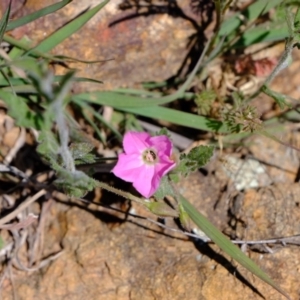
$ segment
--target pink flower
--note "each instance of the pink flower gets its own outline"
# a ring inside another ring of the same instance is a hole
[[[132,182],[137,191],[146,198],[148,198],[154,194],[158,188],[160,183],[160,179],[170,171],[176,164],[170,157],[172,153],[172,143],[168,137],[164,135],[151,137],[148,133],[142,132],[134,132],[130,131],[125,134],[123,142],[124,151],[125,153],[120,154],[116,165],[112,171],[114,175],[128,182]]]

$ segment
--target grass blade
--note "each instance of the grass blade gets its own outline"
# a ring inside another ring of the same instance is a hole
[[[74,96],[74,99],[85,101],[96,104],[101,105],[106,105],[114,107],[123,108],[136,107],[134,108],[141,107],[156,106],[156,105],[168,103],[169,98],[165,97],[158,98],[137,96],[128,94],[111,91],[97,91],[95,92],[78,94]],[[148,94],[149,96],[149,91]]]
[[[27,81],[22,78],[10,78],[9,81],[6,77],[4,78],[0,78],[0,87],[10,86],[10,83],[14,85],[15,86],[23,85],[27,83]],[[82,77],[74,77],[73,80],[75,82],[89,82],[101,84],[104,82],[95,79]],[[54,82],[60,82],[63,76],[62,75],[58,75],[54,77]],[[1,65],[0,68],[1,70]]]
[[[41,113],[32,111],[27,104],[25,99],[21,97],[19,97],[15,95],[10,92],[2,91],[4,90],[0,89],[0,98],[7,104],[10,116],[15,119],[18,125],[24,127],[30,128],[31,127],[41,130],[44,120],[43,122],[44,115],[43,117]]]
[[[96,79],[84,77],[74,77],[73,81],[78,82],[89,82],[94,83],[103,84],[103,81],[98,80]],[[58,75],[54,77],[55,82],[60,80],[62,76],[60,75]]]
[[[116,107],[117,109],[139,115],[147,117],[171,122],[171,123],[196,129],[206,131],[222,133],[226,133],[227,129],[225,125],[220,121],[201,116],[172,109],[166,107],[156,106],[157,107],[135,108],[120,108]]]
[[[113,132],[119,141],[122,141],[123,138],[119,131],[115,129],[112,125],[103,118],[102,115],[97,112],[89,105],[81,101],[74,101],[81,109],[83,113],[84,109],[89,110],[94,116],[98,121],[102,123]]]
[[[158,93],[144,92],[146,93],[140,92],[144,94],[137,97],[137,91],[133,91],[130,95],[129,93],[130,91],[126,93],[122,93],[113,91],[98,91],[94,92],[88,93],[83,93],[75,95],[74,98],[100,105],[106,105],[114,107],[122,108],[139,108],[150,107],[167,104],[180,98],[185,96],[185,92],[177,91],[176,93],[166,96],[161,97],[157,97]]]
[[[94,61],[83,60],[66,56],[61,55],[57,55],[53,56],[49,54],[40,51],[34,50],[30,47],[29,41],[19,40],[15,39],[10,36],[6,35],[4,35],[3,40],[10,44],[16,48],[26,51],[30,52],[31,53],[27,53],[34,57],[39,58],[41,57],[49,60],[59,62],[74,61],[83,63],[87,64],[94,63],[102,63],[110,60],[112,59],[102,60],[92,60]]]
[[[35,20],[44,16],[52,13],[62,8],[71,2],[73,0],[64,0],[49,6],[41,9],[35,12],[13,21],[9,22],[6,28],[6,31],[12,30],[27,24]]]
[[[105,138],[102,134],[98,127],[95,123],[89,116],[86,112],[85,109],[81,108],[83,109],[81,111],[83,116],[86,120],[91,126],[94,129],[100,140],[105,146],[106,144],[107,143]]]
[[[78,62],[86,64],[101,63],[102,63],[114,60],[114,59],[97,60],[84,60],[77,58],[75,58],[63,55],[55,55],[54,57],[57,59],[61,60],[65,62]]]
[[[31,50],[28,51],[30,52],[32,51],[47,52],[51,50],[81,28],[82,27],[100,10],[110,1],[106,0],[103,2],[91,9],[82,14],[78,17],[74,19],[63,27],[55,32],[51,35],[45,39],[38,45]]]
[[[94,92],[96,93],[84,94],[80,94],[72,96],[73,101],[78,104],[86,102],[102,105],[111,106],[119,110],[147,117],[168,121],[180,125],[201,130],[223,133],[227,132],[226,126],[220,121],[193,114],[155,105],[155,103],[162,101],[158,99],[148,99],[135,97],[112,92]],[[150,102],[152,106],[148,106]]]
[[[289,36],[288,27],[287,29],[286,23],[275,30],[273,29],[275,28],[269,29],[265,27],[258,27],[252,28],[246,31],[241,37],[233,46],[235,48],[242,47],[246,47],[251,45],[255,43],[269,42],[273,42],[283,40]]]
[[[11,7],[11,0],[9,4],[9,5],[3,16],[0,21],[0,43],[2,42],[4,34],[6,30],[9,18]]]
[[[226,253],[252,273],[265,282],[271,286],[288,299],[290,299],[288,295],[279,287],[272,280],[269,276],[265,273],[247,256],[224,235],[211,223],[201,214],[182,196],[180,196],[180,200],[185,210],[196,225],[216,244]]]
[[[32,49],[28,42],[23,42],[25,41],[15,39],[10,36],[6,35],[4,35],[2,39],[11,45],[25,51],[30,51],[30,55],[37,58],[41,57],[53,61],[59,61],[64,62],[64,60],[62,59],[57,58],[57,60],[55,57],[48,54],[40,51],[36,51],[32,50]]]
[[[259,1],[255,1],[242,12],[242,15],[250,22],[254,20],[259,16],[264,14],[274,7],[278,5],[283,1],[281,0],[271,0],[273,1],[265,0],[257,0]],[[237,13],[236,15],[227,20],[223,22],[218,35],[221,36],[226,36],[228,35],[238,28],[242,23],[243,22],[241,18],[240,13]]]

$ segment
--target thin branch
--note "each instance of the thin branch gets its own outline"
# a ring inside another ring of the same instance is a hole
[[[180,233],[186,236],[202,240],[203,242],[207,242],[210,243],[211,241],[210,237],[204,236],[200,236],[199,234],[187,232],[181,230],[176,228],[167,226],[161,223],[150,218],[145,217],[128,212],[125,212],[116,208],[114,208],[95,202],[87,200],[80,198],[77,199],[81,201],[90,204],[94,204],[98,206],[102,206],[112,210],[117,211],[121,213],[126,214],[135,218],[143,219],[148,221],[161,227],[167,230]],[[300,234],[292,236],[277,238],[273,238],[262,240],[231,240],[232,243],[242,245],[268,244],[280,244],[284,246],[287,244],[291,244],[300,245]]]
[[[8,224],[0,225],[0,229],[13,230],[19,230],[27,227],[37,220],[38,218],[38,216],[33,214],[34,213],[29,213],[27,217],[23,220],[17,223],[12,224]]]
[[[28,177],[25,173],[21,171],[17,168],[13,166],[2,164],[0,164],[0,173],[4,172],[2,173],[8,172],[12,173],[18,177],[20,177],[24,179],[28,179]]]
[[[23,202],[14,210],[11,213],[0,219],[0,226],[1,226],[15,218],[18,214],[31,204],[47,193],[48,192],[44,189],[41,190],[33,196],[31,197],[29,197]]]
[[[126,192],[123,191],[115,188],[103,182],[96,181],[96,183],[98,186],[111,192],[125,198],[143,205],[144,206],[146,206],[146,200],[143,200],[138,197],[135,196],[130,193]]]
[[[249,245],[262,244],[281,244],[284,246],[287,244],[291,244],[300,245],[300,234],[296,235],[290,236],[289,237],[273,238],[264,240],[260,240],[242,241],[235,241],[237,240],[232,241],[233,243],[238,244],[245,244]]]

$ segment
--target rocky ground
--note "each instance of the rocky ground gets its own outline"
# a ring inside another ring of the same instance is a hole
[[[86,197],[93,200],[93,204],[68,199],[58,192],[43,205],[43,223],[40,227],[39,260],[46,265],[38,270],[18,270],[17,266],[11,266],[2,276],[1,299],[106,299],[187,299],[191,300],[284,299],[280,294],[238,265],[212,244],[207,244],[161,227],[150,220],[157,221],[151,214],[135,204],[131,204],[109,193],[97,190]],[[242,246],[243,250],[295,300],[300,298],[300,251],[300,235],[299,168],[299,153],[264,136],[254,135],[245,140],[246,147],[217,153],[206,168],[181,181],[178,187],[189,200],[221,230],[235,240],[262,240],[295,236],[280,243],[266,243]],[[79,70],[79,75],[103,80],[102,90],[120,87],[138,87],[140,82],[164,80],[178,73],[190,50],[187,41],[196,33],[192,20],[199,18],[187,0],[176,1],[179,7],[169,8],[169,13],[165,13],[163,1],[157,1],[157,6],[151,10],[142,8],[137,16],[134,9],[120,10],[118,6],[137,2],[116,0],[111,2],[79,32],[55,49],[56,53],[88,60],[101,59],[115,59],[101,64],[86,65],[74,64]],[[87,7],[84,1],[74,0],[71,4],[54,15],[12,32],[18,38],[27,35],[36,42]],[[274,81],[273,88],[299,99],[299,72],[300,56],[295,49],[293,64]],[[8,150],[14,146],[22,132],[2,113],[2,148]],[[300,143],[299,127],[297,123],[286,122],[280,132],[283,140],[299,147]],[[24,15],[45,5],[42,1],[29,0],[25,2],[15,0],[14,4],[16,16]],[[261,97],[256,104],[263,115],[276,114],[269,99]],[[22,264],[28,260],[26,249],[29,245],[25,244],[20,250],[19,257]],[[96,178],[115,183],[110,174],[97,174]],[[113,211],[98,205],[100,203],[110,204],[121,211]],[[170,218],[165,221],[168,227],[179,228]],[[95,85],[77,86],[77,90],[85,88],[96,89]],[[278,56],[283,46],[278,46],[272,54]],[[208,25],[204,30],[208,35],[211,29]],[[89,5],[95,5],[99,1],[89,1]],[[3,240],[8,232],[2,230]],[[48,0],[47,4],[56,2]],[[11,122],[9,127],[3,125]]]

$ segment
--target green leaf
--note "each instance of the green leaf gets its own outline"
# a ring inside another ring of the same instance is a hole
[[[101,84],[104,82],[93,78],[81,77],[74,77],[73,80],[75,82],[89,82]],[[63,75],[58,75],[54,77],[54,82],[60,81],[62,79]]]
[[[188,159],[197,163],[197,167],[199,168],[205,166],[209,161],[212,156],[214,151],[214,147],[212,146],[205,146],[201,145],[197,147],[195,147],[188,153],[187,157]]]
[[[23,85],[28,82],[23,78],[19,78],[15,77],[14,78],[10,78],[8,82],[7,78],[0,78],[0,86],[10,86],[9,81],[15,87],[21,85],[25,86]],[[73,80],[75,82],[89,82],[98,83],[100,84],[104,82],[95,79],[82,77],[74,77]],[[53,81],[55,83],[59,83],[62,79],[63,75],[56,75],[58,76],[54,76]],[[27,89],[30,90],[34,91],[35,90],[31,87]],[[35,59],[35,63],[36,65],[36,61]],[[13,63],[10,65],[14,65]],[[1,65],[0,67],[1,69]]]
[[[273,1],[265,0],[259,0],[255,1],[245,9],[242,13],[242,14],[246,19],[249,23],[250,22],[258,18],[259,16],[264,14],[274,7],[278,5],[283,1],[281,0],[271,0]],[[235,15],[222,23],[222,25],[218,35],[221,36],[227,36],[237,29],[242,25],[242,21],[241,14],[240,12]]]
[[[78,17],[73,20],[42,41],[41,43],[29,51],[30,52],[32,51],[47,52],[51,50],[73,34],[81,28],[100,10],[110,1],[106,0],[101,3],[93,8],[85,12]]]
[[[60,160],[59,159],[58,155],[60,151],[60,146],[56,137],[52,131],[48,130],[43,130],[39,135],[38,140],[39,144],[37,148],[37,151],[48,164],[53,165],[54,161],[56,166],[56,161]]]
[[[81,100],[102,105],[107,105],[120,108],[126,107],[124,108],[138,107],[145,108],[146,106],[163,105],[184,97],[186,94],[186,90],[190,85],[192,81],[196,74],[202,66],[202,62],[205,55],[209,46],[208,42],[202,52],[200,57],[194,68],[180,88],[173,94],[167,96],[155,98],[156,93],[153,93],[151,97],[146,98],[133,96],[128,94],[129,92],[123,94],[116,92],[102,92],[84,93],[73,97],[79,101]],[[135,96],[137,94],[136,90],[132,92]],[[149,92],[143,95],[149,95]]]
[[[174,100],[174,94],[169,96],[158,98],[144,98],[113,92],[106,92],[98,91],[100,92],[85,93],[74,95],[72,98],[77,104],[87,102],[95,104],[111,106],[119,110],[156,119],[159,119],[171,122],[175,124],[181,125],[202,130],[224,133],[227,132],[227,128],[222,122],[193,114],[180,111],[156,105],[160,104],[164,104]]]
[[[161,105],[166,104],[174,100],[169,96],[157,98],[153,97],[149,97],[149,93],[147,93],[148,97],[139,97],[135,95],[131,95],[127,93],[122,93],[111,91],[97,91],[95,92],[78,94],[72,97],[78,101],[84,101],[100,105],[106,105],[114,107],[123,108],[132,108]]]
[[[88,112],[88,111],[92,112],[93,115],[97,114],[92,107],[86,106],[88,107],[80,107],[82,108],[81,112],[84,118],[92,127],[95,131],[95,132],[100,140],[105,146],[106,142],[106,139],[104,135],[103,135],[101,131],[98,127],[96,123],[94,122],[93,118],[91,118]],[[105,119],[99,114],[103,120]],[[109,122],[104,121],[107,123]]]
[[[37,90],[31,85],[27,84],[16,86],[11,83],[9,86],[1,88],[3,91],[8,92],[13,92],[15,94],[37,94]],[[7,82],[10,82],[8,81],[12,78],[7,78]]]
[[[167,128],[164,127],[162,128],[157,132],[153,134],[156,136],[159,136],[164,135],[170,138],[171,138],[171,136]]]
[[[58,187],[62,189],[65,193],[71,197],[81,198],[87,194],[87,192],[92,191],[97,185],[97,183],[91,178],[87,175],[81,171],[79,171],[71,172],[53,163],[52,167],[56,170],[58,179],[54,181],[54,184]]]
[[[206,131],[224,133],[228,132],[226,126],[220,121],[201,116],[172,109],[166,107],[156,106],[157,107],[134,108],[127,108],[121,107],[123,108],[116,107],[117,109],[128,112],[147,117],[153,118],[158,120],[162,120],[171,122],[172,124],[176,124],[188,127]]]
[[[161,179],[159,187],[156,192],[155,191],[154,197],[159,200],[163,200],[167,195],[173,196],[174,194],[173,190],[169,183],[167,176],[165,176]]]
[[[209,115],[210,112],[213,104],[216,99],[217,99],[217,95],[215,91],[213,90],[205,90],[198,94],[197,93],[195,100],[194,100],[196,105],[197,105],[198,110],[198,114],[203,115]]]
[[[265,282],[271,286],[288,299],[290,299],[288,295],[277,285],[273,282],[271,278],[266,274],[245,254],[226,237],[211,223],[190,204],[184,197],[180,195],[180,200],[185,210],[188,214],[192,220],[205,234],[227,254],[243,266],[252,273]]]
[[[23,39],[21,40],[14,39],[13,37],[7,35],[3,35],[3,40],[13,46],[23,50],[25,51],[29,51],[31,48],[29,41]],[[54,58],[48,54],[40,52],[41,51],[33,51],[31,52],[32,56],[33,56],[46,58],[54,60]]]
[[[269,26],[263,25],[265,26],[257,26],[246,31],[241,37],[233,46],[233,48],[246,47],[247,47],[256,43],[269,42],[274,42],[283,40],[289,36],[289,32],[287,27],[285,23],[280,26],[276,26],[276,28],[272,27],[272,22]],[[267,28],[271,27],[270,29]]]
[[[112,61],[113,59],[95,60],[85,60],[68,56],[64,55],[54,55],[54,59],[65,62],[78,62],[86,64],[102,63],[105,62]]]
[[[73,84],[73,79],[76,71],[72,70],[68,72],[67,72],[61,79],[58,86],[55,90],[55,99],[51,99],[54,101],[58,101],[62,103],[63,103],[64,98],[65,99],[71,88],[72,82]],[[54,75],[52,78],[53,81],[54,77]]]
[[[147,106],[161,105],[166,104],[181,98],[186,95],[186,90],[190,85],[197,72],[203,66],[202,62],[205,55],[209,46],[208,42],[202,52],[200,57],[194,68],[180,88],[178,89],[176,93],[167,96],[156,98],[153,93],[153,97],[146,99],[142,97],[138,97],[126,94],[123,94],[115,92],[103,92],[85,93],[74,96],[73,99],[80,101],[86,101],[102,105],[107,105],[112,106],[116,108],[120,108],[125,111],[126,108],[134,108],[138,107],[143,109]],[[133,94],[138,94],[134,90]],[[149,95],[149,91],[147,94]]]
[[[183,228],[188,231],[191,231],[191,222],[190,218],[188,214],[185,210],[182,204],[183,203],[179,203],[178,205],[179,211],[179,220]]]
[[[208,163],[213,154],[214,148],[213,146],[205,146],[201,145],[192,149],[188,154],[182,154],[180,158],[180,162],[178,166],[171,172],[174,174],[180,174],[184,176],[186,176],[191,172],[193,172]]]
[[[16,20],[9,22],[7,26],[6,31],[14,29],[22,26],[44,16],[52,13],[60,9],[70,3],[73,0],[64,0],[59,2],[41,9]]]
[[[3,15],[0,21],[0,44],[2,43],[3,37],[6,30],[9,18],[11,7],[11,0],[7,9]]]
[[[89,143],[85,143],[81,142],[83,143],[72,143],[69,150],[70,150],[71,153],[76,165],[83,164],[91,164],[96,162],[96,157],[94,154],[90,153],[93,149],[95,147],[91,144]]]
[[[291,106],[290,104],[286,102],[286,96],[280,93],[273,91],[270,89],[265,85],[264,84],[261,88],[261,91],[275,100],[276,102],[282,110],[286,108],[291,108]]]
[[[135,95],[143,97],[147,96],[148,97],[157,97],[157,98],[161,97],[161,93],[157,92],[150,91],[146,90],[135,89],[125,88],[118,88],[113,91],[116,93],[132,95]]]
[[[16,47],[15,48],[12,44],[11,47],[12,45],[11,49],[8,54],[10,58],[11,61],[15,61],[13,60],[20,58],[23,54],[24,53],[23,49]],[[28,45],[30,44],[30,40],[27,36],[23,36],[22,38],[18,40],[19,42],[23,44]]]
[[[84,101],[101,105],[111,106],[119,110],[143,116],[167,121],[180,125],[202,130],[209,131],[224,133],[227,132],[227,128],[222,122],[205,117],[199,116],[194,114],[183,112],[176,110],[164,107],[156,106],[152,106],[152,101],[155,102],[155,99],[149,99],[146,103],[144,98],[140,103],[138,98],[125,95],[117,94],[113,97],[114,93],[104,92],[99,92],[95,98],[95,93],[87,94],[81,94],[73,96],[72,99],[77,103],[84,103]],[[127,102],[129,105],[129,107],[125,106]],[[109,95],[109,97],[105,97]]]
[[[238,13],[232,17],[223,22],[219,32],[217,41],[221,41],[222,39],[226,37],[227,41],[226,45],[228,46],[232,41],[235,44],[230,46],[232,48],[242,47],[246,47],[256,43],[263,42],[276,41],[284,39],[287,35],[287,28],[286,24],[279,25],[274,28],[273,22],[265,23],[261,26],[252,26],[250,25],[255,24],[258,17],[263,15],[268,12],[273,8],[279,6],[284,0],[275,0],[271,1],[267,0],[257,0],[259,1],[254,1],[243,11]],[[244,23],[247,29],[241,32],[241,27]],[[219,53],[225,49],[222,46],[221,49],[217,51]],[[236,37],[240,37],[236,43]]]
[[[154,214],[160,217],[178,217],[178,212],[171,208],[170,206],[163,202],[146,202],[144,205]]]
[[[84,102],[76,100],[73,99],[73,100],[82,110],[82,112],[87,121],[88,121],[97,133],[101,140],[104,142],[104,138],[103,138],[101,133],[98,128],[98,127],[93,120],[91,120],[85,112],[84,110],[89,110],[94,116],[98,121],[102,123],[113,132],[119,141],[122,141],[123,138],[119,131],[111,124],[105,120],[101,114],[100,114],[94,109],[91,106]]]
[[[295,16],[294,23],[295,31],[299,31],[300,29],[300,1],[298,1],[297,6],[298,4],[297,10]]]
[[[43,127],[44,117],[40,112],[36,112],[32,111],[26,103],[26,100],[11,93],[6,91],[0,90],[0,97],[7,105],[9,110],[8,112],[11,117],[14,118],[19,126],[30,128],[31,127],[35,128],[39,130]]]
[[[1,65],[0,64],[0,68],[2,68],[14,66],[18,68],[20,68],[26,71],[26,72],[30,72],[39,73],[40,67],[43,63],[42,61],[37,62],[37,60],[33,58],[29,57],[22,57],[9,62],[7,62]]]
[[[91,61],[83,60],[66,56],[60,55],[54,56],[47,53],[35,50],[32,49],[30,45],[29,41],[25,40],[24,38],[20,40],[17,40],[8,35],[4,35],[3,40],[5,41],[16,48],[20,49],[25,51],[30,51],[30,53],[28,52],[27,53],[36,58],[40,58],[41,57],[52,61],[65,63],[67,61],[76,61],[89,64],[91,63],[95,63],[100,62],[107,61],[109,60],[95,60]],[[23,51],[22,52],[23,55]]]

